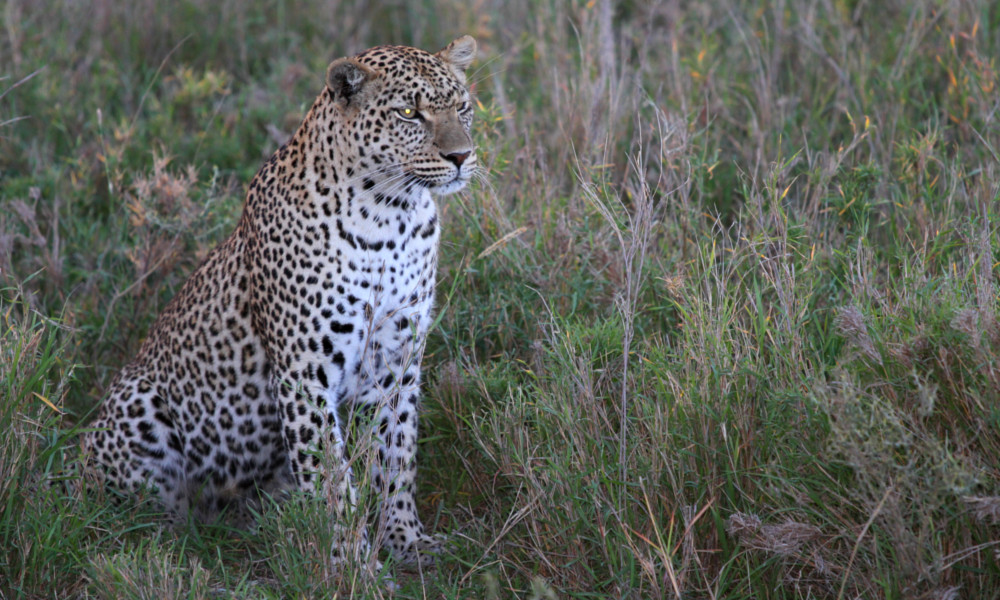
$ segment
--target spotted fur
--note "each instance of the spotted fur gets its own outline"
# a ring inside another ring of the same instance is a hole
[[[417,515],[414,498],[420,364],[434,296],[439,224],[434,197],[464,188],[477,164],[470,132],[472,112],[464,73],[476,54],[476,42],[466,35],[435,55],[409,47],[380,46],[330,64],[325,87],[291,140],[277,151],[251,181],[242,217],[230,237],[213,250],[159,317],[134,360],[119,373],[84,445],[108,484],[129,492],[151,486],[168,509],[178,516],[242,503],[259,491],[274,492],[290,487],[326,494],[336,519],[355,496],[344,451],[343,409],[371,417],[378,445],[370,473],[383,499],[384,542],[399,561],[410,562],[436,547]],[[324,467],[323,454],[334,457],[334,467]]]

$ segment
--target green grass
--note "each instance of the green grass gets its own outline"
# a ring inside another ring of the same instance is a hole
[[[0,598],[320,597],[413,598],[991,598],[1000,594],[1000,332],[998,301],[1000,174],[1000,9],[985,0],[661,3],[558,0],[544,3],[374,2],[74,2],[13,0],[0,17]],[[431,529],[451,535],[446,554],[435,569],[414,573],[389,566],[400,589],[392,591],[357,564],[334,572],[325,557],[336,530],[321,499],[265,506],[255,532],[201,524],[169,529],[148,502],[116,503],[76,474],[76,435],[122,365],[134,354],[155,317],[205,253],[234,227],[247,183],[264,159],[292,132],[318,91],[329,60],[380,43],[399,43],[437,49],[464,32],[478,37],[482,53],[472,72],[478,100],[476,138],[489,180],[441,202],[444,225],[437,322],[427,349],[419,508]]]

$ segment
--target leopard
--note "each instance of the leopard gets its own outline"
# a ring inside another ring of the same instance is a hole
[[[240,217],[231,234],[207,255],[155,320],[134,358],[115,375],[81,445],[99,479],[126,498],[149,490],[170,516],[217,514],[261,496],[288,492],[319,495],[334,521],[343,520],[357,501],[356,479],[346,447],[351,415],[365,417],[373,448],[365,464],[368,483],[376,493],[382,546],[400,564],[432,564],[441,547],[441,537],[428,534],[416,510],[416,465],[422,358],[433,314],[440,230],[438,198],[464,189],[479,168],[471,130],[474,108],[466,72],[478,53],[475,38],[463,35],[435,54],[407,46],[381,45],[328,64],[324,86],[292,137],[271,156],[250,181]],[[367,526],[360,537],[333,543],[332,560],[346,561],[352,547],[368,552]]]

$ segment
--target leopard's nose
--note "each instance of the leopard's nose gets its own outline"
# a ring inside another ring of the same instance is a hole
[[[456,165],[456,167],[461,167],[467,158],[472,154],[469,150],[464,152],[459,152],[447,154],[442,153],[442,157]]]

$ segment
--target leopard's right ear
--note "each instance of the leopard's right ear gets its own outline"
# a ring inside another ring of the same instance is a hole
[[[468,35],[465,35],[451,42],[447,47],[436,53],[436,56],[446,63],[461,82],[465,85],[466,79],[465,72],[469,67],[477,55],[477,44],[474,38]]]
[[[356,104],[360,104],[360,100],[377,76],[375,71],[351,58],[340,58],[331,63],[327,71],[326,84],[336,102],[346,107]]]

